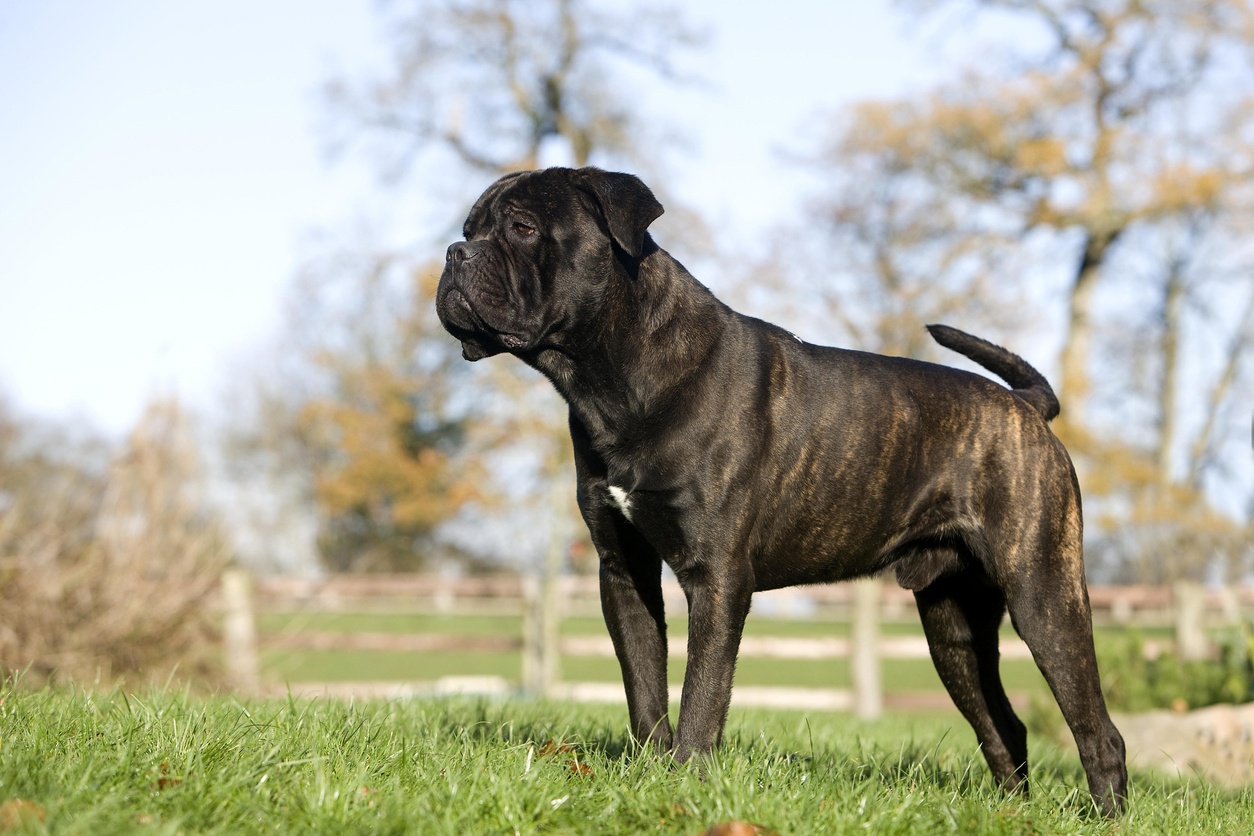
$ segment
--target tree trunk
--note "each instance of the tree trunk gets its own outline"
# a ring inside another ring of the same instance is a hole
[[[1183,267],[1180,263],[1173,261],[1164,289],[1162,332],[1159,345],[1162,365],[1161,386],[1158,399],[1159,424],[1156,457],[1159,484],[1166,487],[1172,480],[1172,451],[1176,444],[1177,424],[1175,407],[1178,377],[1180,332],[1184,294],[1182,273]]]
[[[1093,296],[1097,280],[1107,252],[1118,236],[1118,231],[1105,233],[1088,230],[1083,254],[1074,279],[1070,295],[1068,330],[1061,356],[1061,377],[1058,395],[1063,407],[1063,418],[1073,427],[1083,423],[1078,419],[1083,413],[1083,406],[1090,388],[1087,364],[1091,349]]]

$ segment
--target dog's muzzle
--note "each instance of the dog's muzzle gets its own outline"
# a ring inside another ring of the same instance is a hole
[[[498,327],[494,322],[493,309],[483,307],[483,300],[476,304],[473,283],[484,279],[476,274],[483,269],[477,262],[483,258],[481,247],[473,242],[461,241],[451,245],[447,248],[445,267],[437,290],[436,311],[446,330],[463,342],[463,355],[470,360],[477,360],[504,350],[514,351],[526,348],[527,340],[506,328]]]

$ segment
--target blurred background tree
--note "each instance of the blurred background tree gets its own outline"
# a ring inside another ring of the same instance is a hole
[[[811,201],[808,215],[829,233],[826,254],[795,288],[828,301],[823,310],[859,348],[918,356],[932,353],[921,325],[941,319],[990,335],[1033,357],[1041,353],[1018,334],[1041,340],[1045,325],[1064,334],[1054,380],[1064,408],[1056,427],[1075,456],[1090,509],[1090,570],[1109,580],[1161,582],[1214,572],[1233,579],[1251,568],[1250,508],[1233,502],[1224,457],[1246,454],[1248,407],[1235,394],[1254,378],[1247,348],[1254,333],[1253,253],[1244,241],[1254,207],[1250,94],[1254,19],[1245,0],[903,0],[904,9],[942,18],[937,30],[964,54],[980,56],[955,78],[897,100],[866,102],[839,112],[811,162],[827,184]]]
[[[583,0],[414,0],[384,4],[387,26],[393,39],[389,66],[365,83],[339,78],[327,85],[328,97],[339,119],[335,142],[341,147],[360,141],[372,143],[383,175],[394,180],[412,173],[419,158],[433,157],[481,174],[477,182],[489,182],[505,172],[539,167],[545,142],[558,137],[568,143],[572,164],[583,167],[596,157],[649,166],[648,132],[631,85],[625,84],[624,71],[632,65],[666,81],[687,80],[676,55],[700,43],[701,35],[684,21],[675,7],[663,4],[613,4]],[[468,189],[459,198],[474,197]]]
[[[380,7],[392,48],[386,64],[369,79],[334,78],[326,87],[332,152],[361,148],[375,161],[384,188],[403,203],[416,185],[426,197],[441,193],[439,225],[416,235],[406,228],[399,246],[380,244],[377,232],[331,248],[303,271],[294,288],[277,370],[261,377],[249,410],[232,432],[232,458],[243,457],[244,479],[263,471],[296,484],[295,495],[316,508],[320,564],[333,571],[410,571],[449,562],[475,570],[497,560],[525,562],[575,534],[573,497],[554,508],[552,481],[570,477],[565,410],[542,378],[516,363],[466,364],[434,316],[434,295],[445,246],[457,237],[462,215],[475,196],[499,175],[566,157],[568,165],[595,162],[641,170],[659,158],[625,74],[642,71],[668,82],[684,79],[673,58],[700,40],[672,8],[597,4],[572,0],[419,0]]]
[[[72,681],[113,683],[125,680],[132,686],[187,677],[203,685],[221,680],[216,618],[212,595],[230,555],[227,539],[205,496],[205,475],[189,420],[176,401],[160,399],[151,403],[126,441],[119,445],[20,416],[0,402],[0,605],[5,615],[0,627],[0,671],[24,671],[27,682],[42,683],[55,675]]]
[[[933,23],[946,49],[980,58],[935,85],[892,100],[864,102],[831,114],[799,154],[816,177],[801,227],[783,232],[769,263],[732,272],[738,295],[822,342],[951,362],[927,340],[922,324],[945,320],[1006,343],[1034,359],[1057,352],[1051,374],[1064,404],[1057,428],[1074,454],[1088,500],[1091,565],[1098,579],[1158,582],[1213,573],[1234,578],[1251,569],[1250,497],[1224,463],[1245,452],[1248,416],[1237,394],[1253,382],[1254,297],[1246,232],[1251,210],[1251,14],[1245,0],[900,0],[903,9]],[[433,318],[432,297],[444,244],[456,238],[462,208],[498,174],[564,159],[656,174],[666,140],[643,115],[631,81],[647,74],[652,84],[688,82],[683,59],[701,39],[673,10],[557,0],[526,4],[504,0],[415,0],[380,7],[392,50],[373,75],[337,77],[327,85],[328,135],[333,152],[365,151],[381,176],[380,196],[404,207],[405,231],[395,234],[356,231],[309,262],[294,286],[282,350],[238,437],[317,510],[320,560],[325,568],[387,570],[526,562],[569,529],[574,507],[556,507],[553,481],[567,479],[564,409],[544,381],[516,363],[465,364]],[[439,221],[412,233],[413,198],[441,206]],[[674,239],[700,239],[698,224]]]
[[[198,448],[190,419],[172,399],[155,400],[126,440],[116,443],[0,409],[0,664],[42,680],[59,670],[77,678],[150,678],[173,669],[215,676],[208,595],[234,544],[256,569],[308,569],[302,548],[327,571],[522,568],[569,549],[577,534],[564,407],[547,382],[515,361],[467,364],[434,317],[433,298],[443,255],[473,197],[501,173],[560,161],[641,172],[667,205],[658,239],[683,258],[715,249],[705,228],[665,187],[678,131],[645,110],[648,91],[689,84],[702,36],[673,6],[580,0],[397,0],[378,6],[389,48],[373,71],[343,73],[327,83],[325,136],[330,152],[367,157],[380,176],[367,218],[322,236],[293,282],[277,342],[238,373],[225,446]],[[819,120],[793,151],[814,178],[799,227],[782,232],[769,263],[742,268],[736,242],[720,240],[721,271],[694,271],[747,299],[749,312],[782,319],[816,341],[953,363],[925,337],[924,322],[946,321],[1003,342],[1043,366],[1064,400],[1057,427],[1077,460],[1089,512],[1089,566],[1098,581],[1165,582],[1181,578],[1248,579],[1254,567],[1254,494],[1237,461],[1248,461],[1254,346],[1254,216],[1254,18],[1247,0],[897,0],[960,60],[963,70],[901,97],[842,108]],[[204,469],[230,472],[236,491],[223,501]]]

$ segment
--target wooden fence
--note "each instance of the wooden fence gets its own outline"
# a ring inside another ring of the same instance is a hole
[[[319,580],[265,578],[254,581],[240,570],[231,570],[223,579],[225,632],[231,674],[242,692],[263,691],[259,649],[431,652],[521,652],[523,677],[519,685],[499,676],[446,677],[430,682],[356,682],[283,684],[282,691],[349,696],[402,696],[457,693],[526,694],[575,700],[625,702],[619,683],[564,682],[558,676],[560,656],[614,656],[609,636],[559,636],[558,625],[563,617],[600,614],[597,578],[561,577],[548,589],[531,577],[499,576],[453,579],[423,575],[342,575]],[[850,624],[850,637],[806,638],[746,636],[741,643],[740,657],[820,660],[849,658],[852,688],[834,689],[736,686],[733,704],[854,711],[858,716],[875,717],[887,706],[913,705],[919,695],[883,694],[880,671],[882,659],[929,659],[923,636],[880,636],[881,622],[917,621],[912,593],[877,578],[851,583],[779,590],[755,594],[754,613],[768,618],[844,620]],[[1254,614],[1254,587],[1210,589],[1186,583],[1170,587],[1142,586],[1092,587],[1089,592],[1096,624],[1171,628],[1172,639],[1145,642],[1145,653],[1152,657],[1173,648],[1185,657],[1198,658],[1210,653],[1207,630]],[[255,612],[392,612],[522,616],[522,635],[486,636],[298,631],[259,637],[255,624]],[[667,612],[686,613],[683,593],[673,581],[664,585]],[[1028,648],[1018,639],[1002,638],[1002,659],[1031,659]],[[671,653],[685,655],[684,642],[674,638]]]

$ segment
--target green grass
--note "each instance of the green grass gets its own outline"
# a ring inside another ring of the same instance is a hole
[[[521,658],[519,653],[412,653],[385,651],[328,650],[324,651],[292,651],[272,650],[263,654],[263,671],[267,681],[288,682],[414,681],[429,681],[445,676],[497,675],[516,682],[521,677]]]
[[[404,634],[409,633],[440,633],[476,636],[521,636],[521,617],[511,615],[473,616],[405,613],[272,612],[261,614],[258,618],[258,629],[264,634],[284,631],[371,632]]]
[[[521,660],[517,653],[407,653],[383,651],[269,651],[263,659],[267,680],[278,682],[429,681],[445,676],[496,675],[516,683],[521,677]],[[738,661],[735,682],[740,685],[846,688],[850,686],[850,668],[847,660],[781,660],[745,657]],[[883,687],[888,691],[943,691],[943,687],[930,660],[885,660],[882,664]],[[618,661],[603,657],[565,657],[561,664],[561,678],[573,682],[622,682]],[[1046,691],[1043,679],[1030,661],[1002,663],[1005,686],[1012,691]],[[669,661],[669,680],[675,684],[683,681],[685,657],[672,656]]]
[[[719,820],[745,820],[790,833],[1101,833],[1224,834],[1248,832],[1254,793],[1224,791],[1202,783],[1135,774],[1128,817],[1114,826],[1094,816],[1076,760],[1034,740],[1032,798],[1006,798],[992,786],[969,730],[958,720],[922,717],[864,723],[838,715],[785,712],[733,712],[724,744],[702,770],[679,766],[630,744],[622,708],[530,702],[463,700],[351,703],[301,700],[243,701],[153,691],[146,696],[5,687],[0,702],[0,803],[24,798],[45,816],[25,819],[30,832],[102,834],[119,833],[698,833]]]

